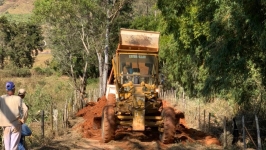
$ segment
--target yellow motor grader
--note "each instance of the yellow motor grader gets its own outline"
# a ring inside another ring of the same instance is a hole
[[[158,129],[160,133],[160,140],[164,143],[171,143],[174,141],[176,121],[174,109],[170,107],[162,108],[162,100],[158,98],[159,75],[158,74],[159,67],[158,65],[159,39],[160,33],[156,32],[148,31],[125,29],[120,29],[120,40],[115,54],[112,60],[112,70],[109,76],[106,95],[108,104],[103,108],[101,122],[101,135],[104,142],[108,142],[114,139],[116,130],[118,126],[126,126],[132,128],[133,131],[144,131],[148,128]]]

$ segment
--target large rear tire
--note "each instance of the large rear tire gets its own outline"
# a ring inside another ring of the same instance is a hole
[[[115,118],[114,107],[112,105],[108,105],[103,108],[102,114],[101,131],[101,136],[104,143],[106,143],[112,140],[114,140],[115,134],[116,125],[115,122]]]
[[[176,122],[175,113],[174,109],[170,107],[165,107],[167,108],[164,108],[161,115],[163,119],[163,125],[164,129],[160,136],[160,140],[165,144],[173,143],[174,142],[176,126]]]

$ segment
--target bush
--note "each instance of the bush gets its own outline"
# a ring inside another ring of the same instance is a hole
[[[98,84],[98,78],[88,78],[87,81],[88,85],[91,84]]]
[[[98,78],[88,78],[87,81],[87,89],[93,89],[98,88],[99,84],[99,82]]]
[[[1,71],[1,76],[4,77],[30,77],[31,75],[30,69],[26,68],[12,68],[14,69],[2,70]]]
[[[34,72],[36,75],[40,75],[51,76],[53,73],[52,69],[48,68],[44,68],[36,67],[35,69],[34,67]]]
[[[39,67],[37,67],[33,69],[35,74],[39,75],[43,75],[44,74],[43,70]]]

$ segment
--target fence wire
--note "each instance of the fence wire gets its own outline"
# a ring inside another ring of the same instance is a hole
[[[206,132],[210,134],[213,134],[221,138],[224,131],[228,132],[233,136],[234,131],[238,131],[239,139],[242,139],[242,141],[257,141],[258,133],[257,134],[258,129],[256,127],[255,114],[251,115],[252,114],[247,114],[244,123],[245,129],[244,131],[242,120],[243,115],[234,116],[234,115],[234,110],[227,101],[222,100],[218,99],[214,99],[211,103],[205,103],[198,99],[190,99],[186,96],[184,92],[179,92],[172,90],[168,91],[162,91],[159,95],[162,99],[167,101],[171,103],[178,110],[184,113],[187,126]],[[262,128],[266,121],[265,119],[258,120],[258,123],[261,128],[259,128],[260,135],[260,139],[266,140],[266,128]],[[233,126],[233,122],[232,120],[235,116],[235,120],[237,128],[236,130]],[[226,125],[224,125],[224,118],[226,118]],[[247,135],[243,136],[243,130]],[[253,146],[257,146],[257,142],[256,144]],[[223,129],[226,128],[226,130]]]

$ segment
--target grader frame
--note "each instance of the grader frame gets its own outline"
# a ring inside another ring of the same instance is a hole
[[[102,114],[102,123],[101,127],[102,133],[102,138],[104,142],[108,142],[114,139],[117,126],[126,126],[131,127],[133,131],[144,131],[148,128],[155,128],[162,133],[160,137],[163,143],[171,143],[174,139],[176,120],[174,111],[171,107],[163,108],[162,104],[162,100],[158,98],[158,92],[159,78],[158,74],[159,66],[158,62],[159,40],[160,33],[158,32],[126,29],[120,29],[120,40],[115,54],[112,60],[112,70],[108,80],[107,91],[106,89],[107,106],[104,107]]]

